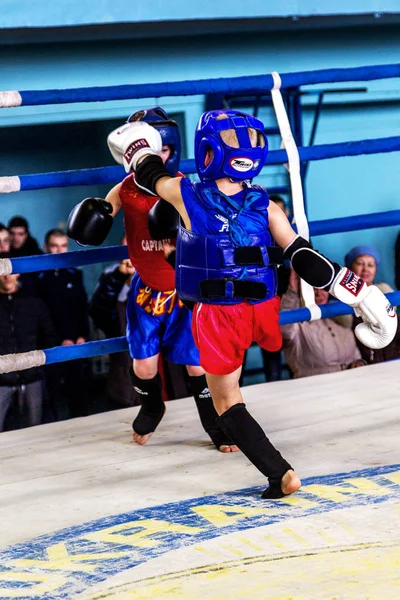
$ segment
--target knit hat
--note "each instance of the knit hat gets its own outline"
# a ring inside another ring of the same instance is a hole
[[[345,259],[345,266],[350,269],[353,263],[359,256],[364,255],[368,255],[372,256],[375,260],[377,267],[381,263],[381,259],[379,253],[374,247],[366,245],[361,245],[353,248],[346,254]]]

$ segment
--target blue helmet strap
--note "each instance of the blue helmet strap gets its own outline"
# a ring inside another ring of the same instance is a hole
[[[248,127],[240,127],[235,130],[236,132],[240,148],[250,148],[251,146],[251,142],[247,128]]]

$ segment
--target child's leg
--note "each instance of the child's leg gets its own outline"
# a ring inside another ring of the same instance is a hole
[[[134,359],[133,364],[133,370],[131,374],[131,378],[134,388],[141,400],[141,407],[137,416],[132,424],[134,441],[141,445],[146,443],[159,424],[165,412],[165,404],[162,397],[162,387],[161,378],[158,372],[158,354],[145,359]]]
[[[238,451],[238,448],[232,442],[217,422],[218,414],[215,409],[205,376],[204,371],[201,367],[187,365],[187,368],[191,390],[195,400],[201,422],[204,429],[217,449],[224,453]]]
[[[269,480],[270,486],[263,494],[263,498],[278,498],[296,491],[300,486],[300,480],[287,462],[269,440],[260,426],[247,410],[242,398],[238,383],[240,375],[241,367],[227,375],[216,375],[206,374],[208,385],[212,395],[217,412],[220,416],[218,422],[232,440],[247,457]]]
[[[234,452],[239,450],[231,441],[216,421],[218,415],[215,410],[203,369],[199,365],[200,360],[199,353],[194,341],[192,331],[192,313],[186,308],[176,303],[166,322],[166,328],[163,338],[163,348],[169,361],[179,364],[186,364],[191,390],[195,400],[202,426],[218,450],[222,452]]]

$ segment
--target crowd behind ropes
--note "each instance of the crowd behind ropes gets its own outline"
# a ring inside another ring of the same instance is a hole
[[[93,293],[88,298],[82,270],[74,267],[50,270],[29,274],[0,275],[0,354],[4,355],[57,346],[70,346],[101,337],[110,338],[125,335],[127,299],[135,270],[128,258],[107,267],[101,275]],[[0,432],[142,404],[140,395],[135,391],[130,374],[131,364],[129,352],[110,354],[106,373],[96,374],[90,359],[81,359],[0,375]],[[344,316],[282,326],[283,349],[273,353],[261,349],[263,378],[267,382],[337,372],[395,359],[400,357],[400,334],[385,348],[375,351],[363,345],[354,335],[354,329],[361,320],[354,315]],[[55,228],[48,231],[41,244],[30,234],[28,219],[16,215],[6,224],[0,223],[0,257],[8,258],[68,252],[69,240],[63,229]],[[368,245],[359,245],[350,249],[344,258],[345,265],[370,285],[376,284],[384,294],[394,291],[387,283],[380,282],[377,272],[382,260],[378,249]],[[187,372],[183,366],[174,364],[161,355],[158,366],[161,376],[164,401],[190,396]],[[281,311],[301,308],[300,279],[287,263],[278,268],[278,290]],[[395,246],[395,285],[400,288],[400,233]],[[315,289],[316,305],[326,304],[332,299],[327,291]],[[284,198],[271,195],[270,199],[289,215]],[[122,237],[121,244],[126,244],[126,238]]]

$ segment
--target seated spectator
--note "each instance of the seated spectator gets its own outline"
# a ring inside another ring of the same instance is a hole
[[[395,291],[389,284],[383,282],[379,283],[374,283],[377,271],[377,268],[381,262],[381,258],[379,252],[374,247],[366,245],[361,245],[353,248],[345,255],[345,264],[348,269],[353,269],[356,274],[367,283],[368,286],[374,284],[385,294]]]
[[[345,263],[346,267],[352,270],[370,286],[374,284],[385,294],[393,291],[390,285],[384,282],[374,283],[378,267],[381,262],[380,254],[374,247],[366,245],[363,245],[352,248],[345,257]],[[400,357],[400,321],[397,332],[393,341],[386,347],[378,350],[374,350],[365,346],[357,339],[357,344],[361,352],[363,358],[368,364],[384,362],[390,360]],[[363,320],[355,316],[352,319],[352,324],[353,330]]]
[[[89,313],[95,326],[104,332],[106,338],[124,336],[126,331],[126,309],[130,283],[135,270],[129,259],[124,259],[120,263],[107,268],[100,277],[89,306]],[[115,407],[132,406],[138,404],[137,397],[132,385],[129,373],[131,366],[131,360],[128,352],[110,354],[110,363],[106,389],[108,396]],[[126,245],[126,238],[122,238],[121,244]]]
[[[30,234],[27,220],[20,216],[15,216],[9,221],[8,226],[11,236],[11,250],[10,248],[11,257],[17,257],[43,254],[43,252],[40,248],[37,241]]]
[[[57,345],[57,337],[47,308],[41,299],[28,295],[24,289],[19,287],[19,274],[13,274],[0,276],[0,355],[24,352],[51,347]],[[42,369],[36,367],[20,371],[0,375],[0,430],[18,428],[40,424],[42,420],[44,399],[43,378]],[[9,254],[2,253],[0,258],[9,258]]]
[[[82,270],[72,267],[39,272],[37,279],[37,292],[48,307],[58,338],[58,343],[65,347],[83,343],[87,340],[89,332],[89,325],[87,295],[83,283]],[[86,387],[86,360],[80,359],[47,366],[45,370],[49,391],[57,417],[59,412],[60,400],[67,404],[70,417],[85,416],[88,412]],[[52,254],[68,252],[68,238],[62,230],[56,228],[46,232],[44,248],[46,252]]]
[[[365,364],[357,347],[355,337],[351,329],[342,326],[330,318],[281,326],[285,359],[295,378],[327,373],[331,373],[361,366]],[[301,307],[300,279],[292,269],[290,276],[288,291],[282,296],[281,310],[292,310]],[[326,304],[329,300],[329,292],[315,288],[315,301],[317,305]]]
[[[0,223],[0,253],[10,253],[11,239],[11,235],[9,231],[6,226],[2,223]]]

